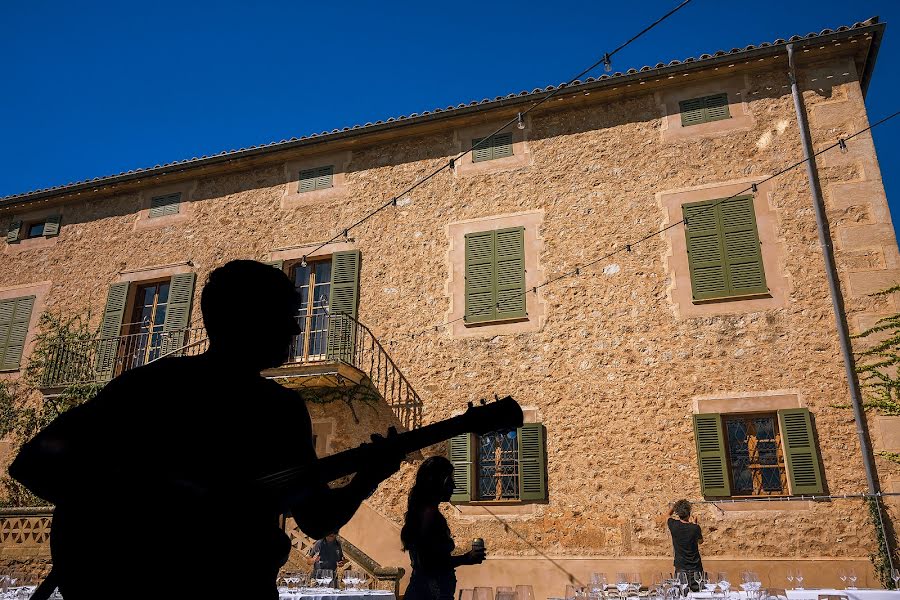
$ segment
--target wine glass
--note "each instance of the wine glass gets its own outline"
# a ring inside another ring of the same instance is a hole
[[[900,569],[894,567],[891,571],[891,577],[894,582],[894,586],[895,590],[900,589]]]
[[[325,587],[330,586],[334,577],[334,571],[329,569],[319,569],[315,571],[314,578],[317,584],[321,587]]]
[[[847,589],[857,589],[856,586],[857,576],[854,569],[849,569],[847,574],[850,585]]]
[[[804,578],[802,573],[798,568],[795,574],[795,577],[797,584],[796,590],[802,590],[804,589],[803,584],[803,580]]]
[[[592,597],[597,599],[601,598],[606,586],[607,580],[605,573],[596,572],[591,574],[590,589]],[[524,600],[520,598],[519,600]]]
[[[639,596],[639,592],[641,587],[641,579],[639,573],[634,572],[630,574],[629,581],[629,588],[633,591],[635,596]]]
[[[710,577],[710,572],[703,572],[703,586],[706,591],[711,593],[715,591],[716,585],[716,580]]]
[[[687,597],[690,584],[690,580],[688,572],[682,571],[677,573],[678,584],[681,590],[682,597]]]
[[[729,592],[730,588],[730,582],[728,576],[726,572],[718,572],[716,579],[717,579],[719,588],[723,591],[723,595],[727,596]]]
[[[789,568],[787,572],[786,578],[788,583],[789,589],[794,589],[793,583],[794,581],[794,570]]]
[[[842,586],[846,589],[847,571],[844,569],[840,569],[839,572],[839,578],[842,582]]]
[[[622,597],[627,597],[628,587],[629,589],[629,583],[627,574],[623,572],[618,572],[616,575],[616,588],[619,592]]]
[[[700,571],[695,571],[692,573],[692,577],[695,583],[696,582],[698,591],[703,588],[704,572]]]

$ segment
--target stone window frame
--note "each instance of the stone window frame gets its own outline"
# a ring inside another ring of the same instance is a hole
[[[537,515],[540,507],[549,504],[549,480],[547,483],[548,499],[540,501],[524,500],[517,499],[500,501],[484,500],[474,500],[462,503],[453,503],[461,522],[472,522],[485,520],[489,521],[495,519],[494,515],[506,517],[510,517],[514,520],[526,520]],[[523,415],[523,423],[541,423],[546,431],[547,427],[538,408],[534,407],[522,407]],[[550,457],[549,448],[545,448],[546,458],[549,463]],[[545,476],[549,477],[549,466],[545,464],[546,470]],[[463,413],[458,411],[451,416],[455,416]],[[549,440],[545,438],[545,444],[549,445]]]
[[[531,119],[527,114],[524,119],[525,129],[519,129],[515,124],[498,133],[512,133],[512,156],[478,162],[474,162],[471,150],[473,139],[485,138],[497,133],[497,129],[503,125],[505,121],[498,121],[454,129],[452,139],[453,157],[464,151],[468,151],[465,156],[456,161],[451,171],[456,176],[461,177],[499,172],[522,168],[533,164],[533,158],[529,144],[529,139],[531,132]]]
[[[19,220],[22,224],[20,231],[20,239],[14,243],[5,243],[5,253],[14,255],[27,250],[47,249],[56,245],[62,233],[65,214],[65,205],[44,208],[16,214],[9,219],[6,226],[1,230],[6,233],[9,223]],[[53,236],[41,236],[30,238],[21,237],[21,232],[29,225],[55,215],[59,215],[61,220],[58,234]]]
[[[139,191],[139,210],[134,225],[134,231],[162,228],[187,222],[192,218],[194,197],[198,184],[197,180],[187,181],[149,188]],[[168,196],[176,193],[180,194],[179,211],[174,214],[150,218],[150,212],[152,199],[163,196]]]
[[[755,126],[755,120],[748,103],[750,84],[747,76],[715,77],[691,82],[682,86],[667,88],[653,94],[662,118],[660,135],[663,142],[673,142],[686,139],[710,137],[729,134],[736,131],[749,131]],[[726,92],[729,102],[728,107],[731,118],[684,126],[681,122],[680,102]]]
[[[684,225],[680,224],[667,230],[662,234],[667,243],[664,263],[669,279],[667,293],[675,315],[680,319],[704,316],[746,313],[788,306],[789,301],[790,281],[783,263],[786,256],[785,241],[778,236],[778,216],[772,202],[775,183],[771,181],[763,183],[764,175],[756,178],[736,180],[680,189],[670,190],[656,193],[657,202],[663,211],[664,217],[661,229],[683,219],[682,205],[696,202],[729,197],[736,194],[753,195],[753,202],[766,280],[769,290],[768,294],[745,297],[731,297],[693,301]],[[757,193],[743,192],[754,183],[758,185]]]
[[[191,260],[181,262],[133,268],[119,271],[111,283],[129,283],[128,290],[120,335],[125,335],[124,330],[130,319],[134,317],[133,310],[137,291],[140,286],[168,280],[176,275],[197,272]],[[200,290],[199,282],[195,282],[194,296],[195,300],[192,304],[190,323],[195,323],[194,317],[199,307],[199,296]]]
[[[692,414],[715,413],[722,415],[732,414],[775,413],[779,410],[794,408],[808,408],[801,393],[795,389],[745,392],[725,392],[716,394],[695,396],[691,398]],[[712,505],[724,514],[731,513],[795,511],[812,510],[815,503],[809,500],[787,500],[775,502],[767,501],[765,496],[761,496],[759,501],[743,500],[739,503],[731,503],[726,500],[720,503],[712,502]],[[742,518],[746,516],[735,515],[736,518]]]
[[[286,209],[306,206],[344,199],[348,197],[347,176],[352,158],[352,151],[334,152],[298,158],[284,163],[284,173],[285,181],[281,201],[281,208]],[[304,192],[299,191],[301,171],[319,168],[333,166],[332,187]]]
[[[27,363],[35,344],[35,335],[37,331],[40,317],[45,310],[47,297],[52,286],[52,281],[42,281],[40,282],[8,286],[0,288],[0,300],[31,296],[35,297],[24,345],[19,369],[0,372],[0,377],[5,379],[19,374]]]
[[[540,288],[536,293],[532,290],[544,281],[545,273],[540,261],[545,245],[539,231],[545,217],[543,209],[523,212],[483,217],[450,223],[445,227],[450,241],[447,254],[447,267],[450,275],[446,287],[446,292],[450,300],[446,321],[452,322],[450,334],[453,338],[486,337],[540,331],[546,322],[547,304]],[[465,312],[465,234],[513,227],[523,227],[525,238],[525,270],[526,316],[521,319],[467,324],[463,319]]]

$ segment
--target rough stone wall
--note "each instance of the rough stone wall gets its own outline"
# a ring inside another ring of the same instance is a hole
[[[774,71],[749,73],[747,101],[755,119],[752,129],[666,142],[660,136],[661,115],[651,92],[578,109],[535,114],[530,124],[531,166],[474,176],[443,174],[351,234],[363,256],[359,313],[424,399],[426,423],[448,417],[473,398],[509,393],[537,412],[547,431],[549,502],[511,520],[514,527],[542,552],[561,556],[664,557],[670,553],[670,540],[655,520],[676,497],[700,498],[691,416],[692,398],[704,395],[793,389],[814,413],[828,490],[840,494],[866,490],[852,413],[833,406],[847,403],[848,397],[805,172],[799,168],[779,178],[771,202],[777,215],[778,236],[788,248],[782,267],[790,283],[788,306],[767,311],[678,319],[667,295],[666,240],[659,235],[583,273],[540,290],[548,318],[539,332],[453,340],[447,330],[427,331],[448,313],[447,223],[535,209],[544,210],[542,267],[550,278],[664,225],[655,197],[658,192],[773,173],[801,157],[797,125],[785,74]],[[68,205],[57,245],[4,257],[0,267],[1,286],[52,280],[48,309],[66,312],[91,310],[98,321],[108,286],[120,270],[192,260],[201,281],[212,268],[234,258],[264,259],[272,249],[325,239],[447,159],[453,136],[451,131],[354,150],[344,198],[317,205],[280,208],[285,176],[280,166],[198,180],[190,222],[165,228],[133,230],[139,196],[125,195]],[[703,506],[698,512],[706,534],[705,556],[865,558],[873,549],[873,535],[860,502],[837,501],[801,507],[733,512]],[[897,251],[869,135],[851,141],[853,161],[821,161],[823,184],[829,191],[847,183],[871,186],[847,207],[830,194],[829,213],[842,270],[851,315],[894,311],[893,299],[873,299],[855,285],[853,272],[879,269],[891,284]],[[801,73],[817,148],[867,121],[855,73],[842,61]],[[456,538],[485,537],[494,556],[535,555],[534,551],[496,521],[447,511]],[[389,520],[400,522],[416,464],[409,464],[369,502]],[[872,225],[881,246],[853,244],[849,228]],[[358,428],[337,446],[365,437]]]

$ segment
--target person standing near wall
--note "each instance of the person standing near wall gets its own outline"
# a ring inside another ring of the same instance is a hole
[[[672,504],[666,516],[666,523],[672,539],[674,558],[674,566],[676,573],[684,572],[688,574],[688,580],[693,591],[698,591],[699,587],[692,577],[693,572],[704,572],[702,561],[699,550],[699,546],[703,541],[702,531],[697,521],[696,516],[692,515],[692,508],[689,501],[682,499]]]

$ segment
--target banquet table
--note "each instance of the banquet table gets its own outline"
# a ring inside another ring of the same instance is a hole
[[[393,592],[386,590],[343,590],[308,588],[301,588],[296,590],[279,587],[279,598],[282,600],[394,600],[394,596]]]
[[[818,600],[819,595],[838,595],[845,596],[851,600],[900,600],[900,591],[881,589],[799,589],[790,589],[785,591],[789,600]],[[692,598],[699,600],[714,599],[713,595],[708,592],[691,593]],[[746,600],[747,596],[745,592],[738,592],[739,600]],[[730,597],[734,598],[736,594],[732,593]],[[720,599],[721,595],[714,596]]]

